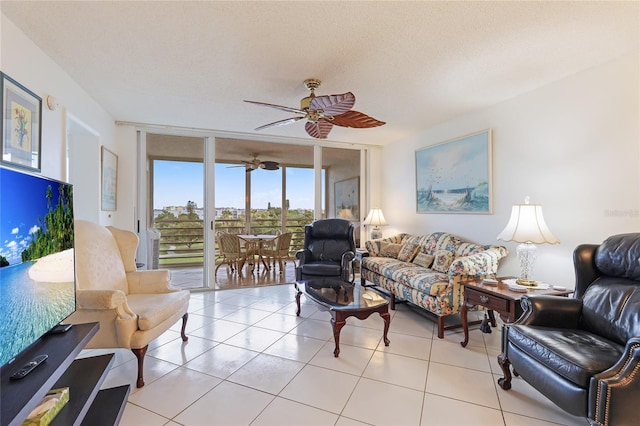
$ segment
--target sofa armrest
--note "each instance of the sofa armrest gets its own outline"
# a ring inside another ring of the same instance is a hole
[[[379,256],[380,250],[381,242],[386,242],[391,243],[400,244],[408,234],[404,233],[400,233],[393,236],[380,239],[371,240],[365,241],[365,247],[371,256]]]
[[[592,377],[590,381],[590,386],[588,406],[588,418],[595,421],[595,424],[637,424],[637,397],[640,392],[640,335],[629,339],[620,360],[614,366]]]
[[[480,280],[486,277],[494,277],[498,269],[499,260],[507,256],[508,251],[505,247],[499,246],[493,246],[485,250],[471,255],[458,257],[452,263],[449,269],[450,282],[460,281],[462,279],[469,279]]]
[[[165,269],[160,269],[158,270],[149,270],[135,271],[127,273],[127,277],[129,288],[129,292],[133,294],[155,294],[172,292],[181,290],[170,285],[170,271]]]
[[[582,300],[578,299],[547,295],[524,295],[521,300],[521,305],[524,311],[522,316],[514,322],[514,324],[550,327],[572,329],[578,328],[578,325],[582,310]]]

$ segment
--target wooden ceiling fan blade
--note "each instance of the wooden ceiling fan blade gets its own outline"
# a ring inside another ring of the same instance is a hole
[[[378,120],[374,118],[362,113],[357,111],[351,110],[339,115],[334,115],[331,123],[342,127],[361,128],[368,128],[380,126],[386,124],[386,123]]]
[[[273,104],[261,102],[254,101],[244,100],[244,102],[250,103],[258,105],[265,106],[285,111],[290,112],[306,115],[306,111],[296,108],[284,106]]]
[[[305,129],[307,133],[311,136],[315,138],[322,139],[326,139],[329,133],[333,127],[333,124],[323,119],[321,119],[316,122],[307,122],[305,125]]]
[[[304,118],[305,117],[294,117],[282,120],[281,120],[274,122],[255,128],[255,131],[258,131],[263,130],[268,128],[280,126],[294,123]]]
[[[350,110],[355,103],[355,96],[351,91],[343,94],[329,95],[317,96],[310,101],[310,109],[323,110],[325,115],[330,115],[330,116],[342,114]]]

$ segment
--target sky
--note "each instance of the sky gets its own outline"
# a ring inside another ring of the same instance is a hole
[[[198,162],[190,162],[154,160],[154,209],[161,209],[168,206],[184,206],[189,201],[194,201],[198,207],[204,207],[203,184],[203,164]],[[245,208],[245,168],[227,164],[215,164],[215,207],[230,207]],[[272,207],[281,207],[281,189],[282,169],[275,171],[258,169],[251,172],[252,192],[252,208],[267,209],[269,201]],[[314,169],[287,168],[287,195],[291,209],[313,209],[314,205],[313,185]]]
[[[46,195],[47,186],[52,185],[52,197],[51,204],[54,208],[57,204],[59,183],[48,179],[30,175],[10,169],[0,168],[0,242],[0,255],[4,256],[11,265],[21,263],[21,252],[28,247],[32,239],[32,235],[39,227],[48,211]]]

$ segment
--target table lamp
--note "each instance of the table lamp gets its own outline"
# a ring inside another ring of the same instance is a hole
[[[507,225],[497,238],[504,241],[514,241],[520,243],[517,248],[516,252],[520,263],[521,272],[521,276],[516,282],[521,285],[530,286],[534,286],[535,282],[532,278],[533,270],[537,256],[536,253],[537,248],[535,244],[541,244],[545,243],[556,244],[560,242],[552,233],[547,226],[544,220],[541,205],[529,204],[529,197],[525,197],[525,204],[514,205],[512,208],[511,216]]]
[[[340,218],[346,219],[352,221],[356,220],[351,209],[345,208],[344,208],[339,211],[338,216]]]
[[[382,238],[382,233],[378,226],[386,226],[387,224],[382,211],[378,208],[372,208],[369,212],[363,223],[365,225],[373,225],[374,227],[370,232],[370,239],[377,239]]]

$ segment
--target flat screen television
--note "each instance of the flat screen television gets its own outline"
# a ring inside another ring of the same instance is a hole
[[[44,177],[0,166],[0,365],[11,363],[19,353],[63,321],[76,310],[75,285],[73,199],[72,185]]]

